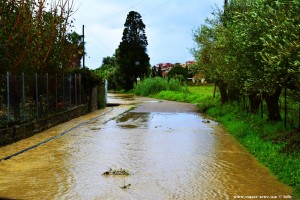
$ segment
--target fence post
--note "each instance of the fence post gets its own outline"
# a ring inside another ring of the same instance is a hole
[[[81,100],[82,97],[81,92],[82,92],[81,83],[81,74],[79,74],[79,92],[80,90],[79,95],[80,95],[79,98],[79,104],[83,103],[82,102],[82,98]]]
[[[62,101],[65,102],[65,78],[63,73],[63,92]]]
[[[23,115],[23,119],[27,118],[24,116],[26,116],[25,112],[26,114],[25,99],[25,76],[23,71],[22,76],[22,97],[23,111],[24,112]]]
[[[109,80],[105,79],[105,92],[104,90],[105,94],[105,106],[106,106],[108,99],[108,81]]]
[[[36,85],[36,117],[38,120],[39,114],[39,107],[38,109],[39,105],[39,99],[38,94],[39,96],[38,91],[38,77],[37,73],[35,73],[35,77],[36,81],[35,79]]]
[[[58,95],[58,85],[57,81],[58,83],[57,75],[56,73],[55,78],[55,86],[56,84],[55,89],[56,90],[55,93],[56,93],[55,96],[55,111],[57,111],[57,107]]]
[[[72,103],[71,92],[72,94],[72,76],[70,73],[70,90],[69,88],[70,96],[69,100],[70,98],[70,107]]]
[[[47,104],[47,116],[49,113],[49,105],[50,107],[49,102],[49,77],[48,73],[46,74],[46,78],[47,84],[46,82],[47,92],[46,96]]]
[[[22,76],[22,96],[23,104],[25,104],[25,76],[23,71]]]
[[[9,124],[10,122],[10,87],[9,83],[10,79],[9,81],[9,75],[10,75],[8,71],[7,74],[7,119]]]
[[[75,74],[75,105],[77,105],[77,74]]]

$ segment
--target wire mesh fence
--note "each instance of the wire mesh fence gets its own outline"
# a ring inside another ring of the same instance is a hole
[[[36,119],[59,112],[70,109],[78,105],[87,103],[87,96],[83,89],[81,82],[81,75],[79,74],[71,75],[73,74],[59,76],[57,75],[37,75],[39,74],[29,75],[24,74],[19,75],[15,75],[8,73],[5,75],[0,75],[0,128],[6,127],[12,124],[17,124]]]
[[[280,96],[278,103],[280,115],[284,124],[285,128],[290,129],[299,129],[300,131],[300,105],[299,101],[294,98],[293,91],[288,89],[287,89],[285,94],[284,90]],[[262,103],[260,103],[257,113],[262,118],[268,118],[268,111],[266,102],[262,99]],[[245,96],[243,97],[243,101],[240,105],[241,109],[247,111],[245,112],[250,112],[251,108],[249,99]]]

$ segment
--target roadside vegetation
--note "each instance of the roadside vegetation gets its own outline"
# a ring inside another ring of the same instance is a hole
[[[84,53],[84,47],[83,36],[75,32],[73,27],[74,20],[70,17],[75,13],[74,0],[50,1],[52,0],[38,1],[23,1],[11,0],[9,1],[0,1],[0,47],[0,74],[6,74],[8,71],[13,74],[19,74],[23,73],[32,74],[36,73],[41,74],[60,74],[67,73],[71,69],[80,67],[80,61]]]
[[[99,74],[87,68],[87,66],[81,66],[81,60],[86,53],[84,50],[84,36],[79,34],[74,31],[74,20],[72,17],[76,10],[73,0],[62,0],[58,1],[46,0],[42,1],[22,0],[11,0],[7,1],[0,1],[0,92],[0,129],[3,129],[24,123],[37,118],[45,117],[63,109],[67,109],[76,104],[90,101],[89,95],[91,97],[93,87],[103,85],[102,78]],[[99,108],[104,106],[104,97],[99,96]],[[82,89],[78,88],[82,85]]]
[[[299,198],[300,190],[300,135],[291,122],[285,129],[284,121],[270,121],[266,115],[256,114],[251,113],[248,108],[247,102],[230,102],[223,104],[220,102],[221,96],[219,90],[215,91],[214,84],[207,84],[199,86],[185,86],[174,79],[169,80],[161,78],[149,78],[137,84],[132,92],[138,95],[149,96],[155,98],[191,103],[197,104],[200,112],[207,114],[219,122],[252,154],[257,158],[257,160],[270,169],[273,174],[277,176],[279,180],[294,188],[296,194]],[[178,85],[172,89],[167,85],[172,81]],[[268,109],[264,109],[263,112],[266,113]]]
[[[133,92],[137,95],[147,96],[156,94],[157,93],[161,91],[185,92],[185,89],[181,84],[179,80],[175,79],[171,79],[169,80],[158,77],[154,77],[156,78],[150,78],[143,80],[145,81],[140,82],[134,86]]]
[[[198,71],[205,75],[206,81],[213,83],[217,86],[219,93],[218,100],[210,99],[205,99],[199,103],[199,108],[223,124],[231,134],[253,154],[257,159],[271,170],[280,180],[294,188],[299,198],[300,188],[300,139],[299,104],[300,100],[299,51],[300,46],[299,27],[299,19],[300,4],[298,0],[224,0],[224,9],[218,9],[214,11],[214,17],[205,21],[194,33],[194,40],[197,46],[193,51],[197,63]]]
[[[226,103],[230,101],[238,101],[241,94],[250,102],[250,111],[253,113],[258,113],[262,100],[268,109],[267,116],[272,121],[280,121],[283,119],[280,111],[280,101],[281,95],[287,91],[289,98],[298,102],[300,101],[299,78],[299,51],[300,45],[299,28],[300,19],[298,14],[300,10],[300,4],[298,0],[233,0],[229,1],[225,1],[224,10],[215,10],[213,18],[209,19],[194,32],[194,40],[197,46],[193,51],[200,72],[204,73],[206,79],[216,84],[219,89],[222,103]]]

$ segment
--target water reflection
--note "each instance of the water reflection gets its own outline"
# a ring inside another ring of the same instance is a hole
[[[0,196],[25,199],[84,199],[233,199],[234,195],[284,195],[291,194],[291,190],[279,182],[249,154],[229,135],[216,125],[203,123],[203,118],[195,113],[140,113],[133,111],[103,125],[96,121],[85,126],[77,129],[62,137],[21,155],[0,163]],[[131,176],[103,176],[102,173],[110,169],[124,168],[130,172]],[[130,188],[122,190],[122,186],[131,184]],[[215,130],[210,126],[216,126]]]

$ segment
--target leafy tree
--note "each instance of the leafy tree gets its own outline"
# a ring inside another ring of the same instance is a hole
[[[253,113],[258,113],[260,102],[261,104],[261,97],[263,92],[262,85],[264,85],[264,77],[263,70],[264,66],[259,52],[263,47],[262,43],[260,42],[260,38],[264,31],[264,27],[260,24],[253,18],[254,14],[252,13],[253,9],[253,1],[246,1],[237,0],[229,2],[231,3],[228,6],[228,11],[227,16],[228,22],[226,27],[232,35],[232,45],[228,50],[231,54],[230,59],[231,57],[232,73],[232,77],[233,77],[232,81],[236,81],[239,88],[240,93],[249,98],[250,102],[250,111]]]
[[[146,48],[148,44],[147,39],[145,32],[145,25],[143,22],[140,14],[134,11],[130,11],[127,17],[125,24],[124,23],[125,28],[123,32],[123,36],[116,55],[117,61],[119,66],[120,66],[119,70],[120,74],[121,87],[126,90],[132,89],[138,77],[143,78],[148,76],[150,72],[150,66],[149,62],[150,58],[146,52],[147,50]]]
[[[71,52],[69,47],[71,46],[68,40],[67,32],[72,23],[69,19],[73,12],[73,4],[72,0],[52,1],[14,0],[8,1],[0,1],[0,42],[1,48],[0,53],[0,61],[1,69],[0,73],[4,73],[7,71],[17,74],[25,71],[30,72],[48,73],[61,71],[63,67],[67,67],[70,57],[75,52]]]
[[[260,11],[256,17],[259,22],[264,25],[266,31],[261,38],[263,48],[260,52],[264,62],[264,67],[265,77],[269,91],[267,89],[265,97],[268,107],[269,113],[272,112],[275,119],[279,119],[280,115],[278,101],[282,88],[290,88],[296,96],[299,92],[299,72],[300,61],[299,63],[300,38],[299,34],[300,28],[298,25],[300,22],[299,14],[300,10],[300,2],[296,0],[280,0],[274,1],[266,0],[260,5],[256,5]],[[273,113],[275,109],[277,112]]]
[[[177,78],[181,80],[181,81],[185,81],[189,76],[189,73],[187,68],[184,68],[178,63],[177,62],[167,74],[167,77],[170,78]]]
[[[216,83],[220,90],[222,103],[226,102],[233,95],[241,93],[249,98],[252,112],[257,114],[262,98],[267,102],[268,114],[270,120],[281,120],[279,105],[279,98],[283,88],[288,88],[294,91],[295,98],[299,100],[299,47],[299,20],[300,2],[296,0],[232,0],[230,2],[225,0],[224,12],[219,10],[215,14],[215,19],[209,20],[196,31],[195,36],[195,40],[199,48],[193,51],[200,70],[207,76],[206,78]]]
[[[226,30],[220,20],[220,18],[216,18],[215,20],[207,20],[207,25],[202,25],[199,29],[195,34],[195,41],[198,45],[199,49],[194,50],[194,55],[196,59],[199,66],[201,72],[206,75],[206,79],[210,81],[215,83],[218,87],[221,95],[221,100],[223,104],[229,101],[228,94],[228,90],[227,92],[229,81],[231,79],[227,79],[229,76],[228,72],[231,70],[225,70],[230,66],[229,63],[225,62],[225,56],[228,48],[226,48],[228,45],[225,33]]]
[[[81,64],[81,60],[84,54],[84,48],[83,39],[83,35],[79,35],[78,33],[74,32],[67,34],[68,43],[69,48],[68,52],[72,53],[69,59],[68,67],[73,68],[79,68]]]
[[[12,104],[15,119],[18,120],[20,114],[19,109],[22,93],[18,84],[18,77],[22,72],[33,73],[38,72],[39,74],[64,72],[67,67],[68,62],[74,53],[69,47],[71,46],[67,36],[67,31],[71,24],[69,18],[73,11],[73,5],[72,0],[50,1],[17,0],[1,1],[0,2],[0,47],[0,75],[9,71],[15,76],[11,76],[10,94],[15,98],[11,98],[11,106]]]
[[[109,57],[104,57],[102,63],[101,67],[95,70],[95,72],[99,74],[102,78],[108,80],[108,89],[111,89],[116,90],[120,89],[119,84],[118,76],[119,78],[119,67],[115,56],[110,57],[108,56]]]
[[[230,6],[235,8],[234,16],[231,21],[231,29],[234,33],[235,43],[239,48],[239,50],[242,54],[238,56],[235,68],[241,73],[244,72],[243,83],[243,93],[248,94],[253,106],[253,100],[262,95],[267,104],[269,120],[281,120],[279,105],[279,99],[283,87],[288,87],[295,90],[298,80],[298,76],[294,72],[298,71],[297,66],[297,53],[299,50],[299,27],[295,24],[299,23],[299,18],[297,14],[300,9],[298,1],[288,0],[273,1],[269,0],[255,1],[241,1],[235,0]],[[256,110],[260,101],[256,101]]]

